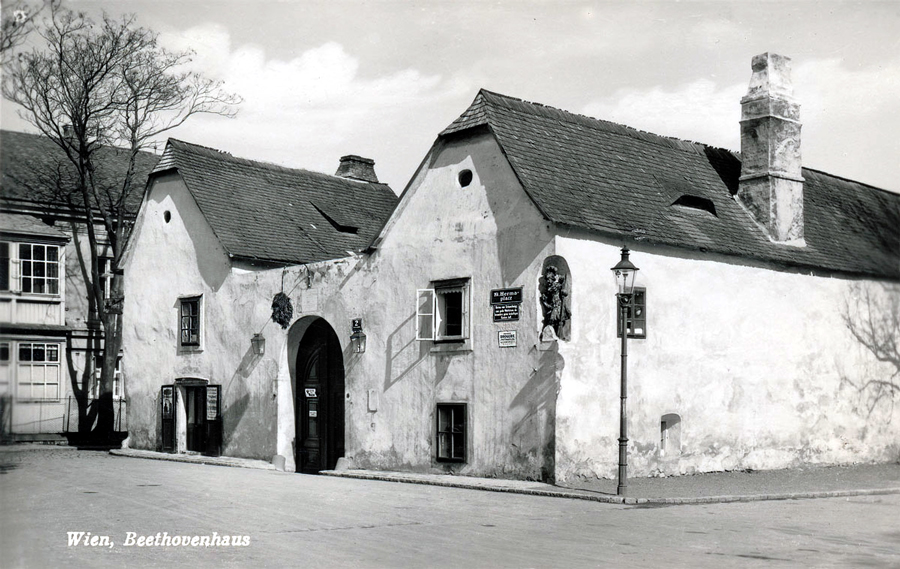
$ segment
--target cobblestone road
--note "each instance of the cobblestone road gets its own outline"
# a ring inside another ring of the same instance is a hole
[[[653,507],[638,507],[457,489],[115,457],[102,453],[63,449],[0,453],[0,565],[4,567],[372,567],[900,567],[900,495],[788,501]],[[199,536],[198,545],[125,546],[130,532],[135,541],[142,536]],[[110,536],[101,546],[67,546],[68,532],[91,532],[92,536]],[[222,536],[249,536],[249,546],[224,546]],[[201,544],[204,536],[210,537],[210,546]]]

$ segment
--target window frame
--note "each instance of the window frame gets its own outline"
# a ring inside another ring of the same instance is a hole
[[[432,341],[436,343],[463,343],[471,338],[471,300],[472,292],[471,281],[469,277],[431,281],[431,288],[417,290],[416,321],[416,339],[420,341]],[[458,323],[456,318],[450,318],[448,312],[448,295],[459,294],[460,303],[458,309],[453,306],[454,311],[458,310],[459,316]],[[447,334],[447,325],[452,322],[459,327],[459,334]]]
[[[15,363],[16,369],[15,392],[16,400],[25,401],[60,401],[63,396],[62,391],[63,387],[61,377],[61,358],[64,348],[63,344],[58,342],[40,341],[17,341],[15,352]],[[38,383],[34,381],[33,371],[40,367],[43,371],[43,381]],[[42,346],[44,351],[44,359],[34,360],[35,346]],[[55,382],[47,382],[47,368],[55,369]],[[47,385],[55,385],[56,397],[46,397]],[[23,350],[27,345],[32,352],[27,360],[22,357]],[[34,388],[36,384],[41,386],[43,396],[34,396]],[[56,359],[51,359],[46,358],[51,352],[50,346],[55,347]],[[24,382],[23,368],[29,368],[28,378],[30,381]],[[27,383],[29,393],[24,395],[22,386]]]
[[[61,298],[65,279],[65,246],[60,244],[29,240],[19,241],[7,239],[0,242],[0,292],[47,297]],[[34,259],[36,247],[43,251],[43,259]],[[36,280],[43,283],[44,291],[34,291]],[[38,266],[43,267],[43,275],[36,275],[34,271]],[[55,251],[55,260],[48,260],[50,250]],[[28,251],[28,258],[23,258],[23,251],[26,247]],[[31,290],[24,290],[26,279]]]
[[[435,461],[445,463],[467,463],[469,447],[468,440],[468,415],[467,402],[440,402],[435,404]],[[450,412],[450,418],[449,425],[449,429],[442,429],[442,412]],[[442,435],[446,435],[449,439],[449,456],[442,456],[446,444]],[[461,438],[461,452],[457,452],[459,442]]]
[[[644,339],[647,337],[646,294],[646,287],[635,287],[630,300],[627,311],[626,320],[628,327],[628,339]],[[622,312],[621,308],[617,303],[616,309],[617,338],[622,338]],[[642,302],[637,304],[639,296]],[[639,311],[640,317],[634,315]]]
[[[118,355],[116,359],[116,363],[114,371],[113,384],[113,400],[119,400],[124,398],[122,377],[123,379],[122,365],[123,355]],[[95,399],[99,399],[99,391],[104,355],[102,353],[94,356],[94,380],[93,387],[91,391]]]
[[[187,352],[191,352],[202,351],[205,333],[204,316],[204,309],[203,294],[199,295],[189,295],[179,297],[177,307],[177,325],[176,329],[178,346],[179,350]],[[187,318],[196,320],[196,340],[191,341],[191,336],[190,332],[191,328],[186,329],[189,331],[189,341],[184,343],[185,321],[184,307],[196,302],[196,314],[188,314]]]

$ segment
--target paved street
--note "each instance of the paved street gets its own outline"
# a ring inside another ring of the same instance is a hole
[[[899,567],[900,559],[900,495],[719,504],[642,507],[398,483],[347,479],[117,457],[97,452],[55,449],[0,453],[0,567],[284,567],[662,567]],[[140,537],[162,538],[209,536],[211,546],[136,546]],[[67,546],[67,532],[91,532],[92,536],[108,536],[112,546]],[[222,545],[225,536],[249,536],[249,546]],[[136,545],[125,546],[130,534]]]

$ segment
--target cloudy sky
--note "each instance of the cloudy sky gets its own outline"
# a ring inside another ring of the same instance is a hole
[[[480,88],[632,126],[643,130],[739,150],[739,99],[747,89],[752,55],[769,51],[792,57],[795,96],[801,104],[802,150],[805,166],[900,192],[900,2],[618,2],[470,0],[411,1],[135,0],[72,2],[73,7],[92,13],[136,13],[139,23],[158,32],[165,46],[196,51],[195,65],[245,99],[236,119],[200,115],[171,133],[172,137],[225,150],[237,156],[333,173],[342,154],[358,154],[375,159],[378,176],[400,193],[440,131],[466,109]],[[28,131],[7,102],[2,105],[2,128]]]

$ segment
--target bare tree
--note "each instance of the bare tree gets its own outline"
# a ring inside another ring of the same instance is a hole
[[[5,60],[12,51],[23,43],[27,35],[32,31],[36,18],[43,8],[43,4],[34,5],[23,1],[7,3],[2,6],[2,16],[0,16],[0,53]],[[58,4],[58,0],[51,1]]]
[[[233,117],[240,98],[223,90],[222,84],[185,69],[191,58],[191,52],[171,52],[158,45],[156,33],[136,25],[134,15],[115,19],[104,13],[101,23],[94,23],[84,15],[54,5],[50,18],[37,30],[46,46],[5,61],[2,95],[25,109],[19,114],[64,151],[72,178],[65,183],[48,184],[47,192],[55,192],[57,203],[65,203],[85,220],[90,257],[78,256],[88,291],[89,333],[93,322],[104,353],[113,356],[102,358],[97,423],[94,432],[98,439],[112,435],[114,418],[112,394],[116,357],[121,348],[122,332],[123,281],[119,265],[132,227],[143,186],[135,179],[136,161],[141,150],[149,148],[160,135],[202,112]],[[98,256],[102,246],[107,246],[112,255],[113,273],[109,283],[110,295],[105,297]],[[128,166],[114,177],[104,171],[104,153],[118,153]]]
[[[851,289],[845,304],[842,315],[845,324],[853,337],[882,364],[878,369],[883,371],[874,376],[869,374],[861,378],[852,379],[846,376],[841,379],[855,388],[860,395],[866,398],[869,414],[882,402],[893,406],[895,397],[900,393],[900,286],[885,284],[856,284]]]

